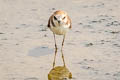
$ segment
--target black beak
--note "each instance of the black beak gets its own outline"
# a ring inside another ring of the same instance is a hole
[[[60,21],[57,22],[60,24]]]

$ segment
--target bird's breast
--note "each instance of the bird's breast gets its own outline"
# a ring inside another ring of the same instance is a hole
[[[66,33],[69,29],[69,27],[65,25],[63,26],[59,26],[51,27],[50,30],[54,33],[58,35],[62,35],[66,34]]]

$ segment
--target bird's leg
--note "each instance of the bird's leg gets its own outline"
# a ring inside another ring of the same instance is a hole
[[[64,34],[63,38],[61,50],[62,58],[64,64],[64,68],[66,66],[65,63],[65,61],[63,53],[63,48],[65,39],[65,35]]]
[[[53,32],[54,37],[55,47],[55,52],[53,64],[53,68],[54,68],[56,60],[57,48],[55,35]]]

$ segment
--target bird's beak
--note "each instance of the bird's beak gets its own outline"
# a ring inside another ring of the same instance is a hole
[[[59,25],[61,21],[58,21]]]

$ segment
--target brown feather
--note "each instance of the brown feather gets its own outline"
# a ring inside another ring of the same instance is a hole
[[[50,27],[50,20],[51,16],[48,21],[48,23],[47,27],[51,28]]]
[[[69,29],[70,28],[71,30],[72,26],[71,20],[69,16],[67,16],[68,20],[67,18],[67,23],[65,24],[69,24],[70,23]]]
[[[51,22],[53,27],[55,27],[55,25],[53,21],[53,15],[51,16],[50,17],[48,21],[48,25],[47,25],[50,29],[51,25],[50,27],[50,22]]]
[[[53,27],[55,27],[55,25],[53,21],[53,14],[51,17],[51,22]]]
[[[53,13],[56,15],[57,14],[64,14],[65,16],[66,12],[59,10]]]

